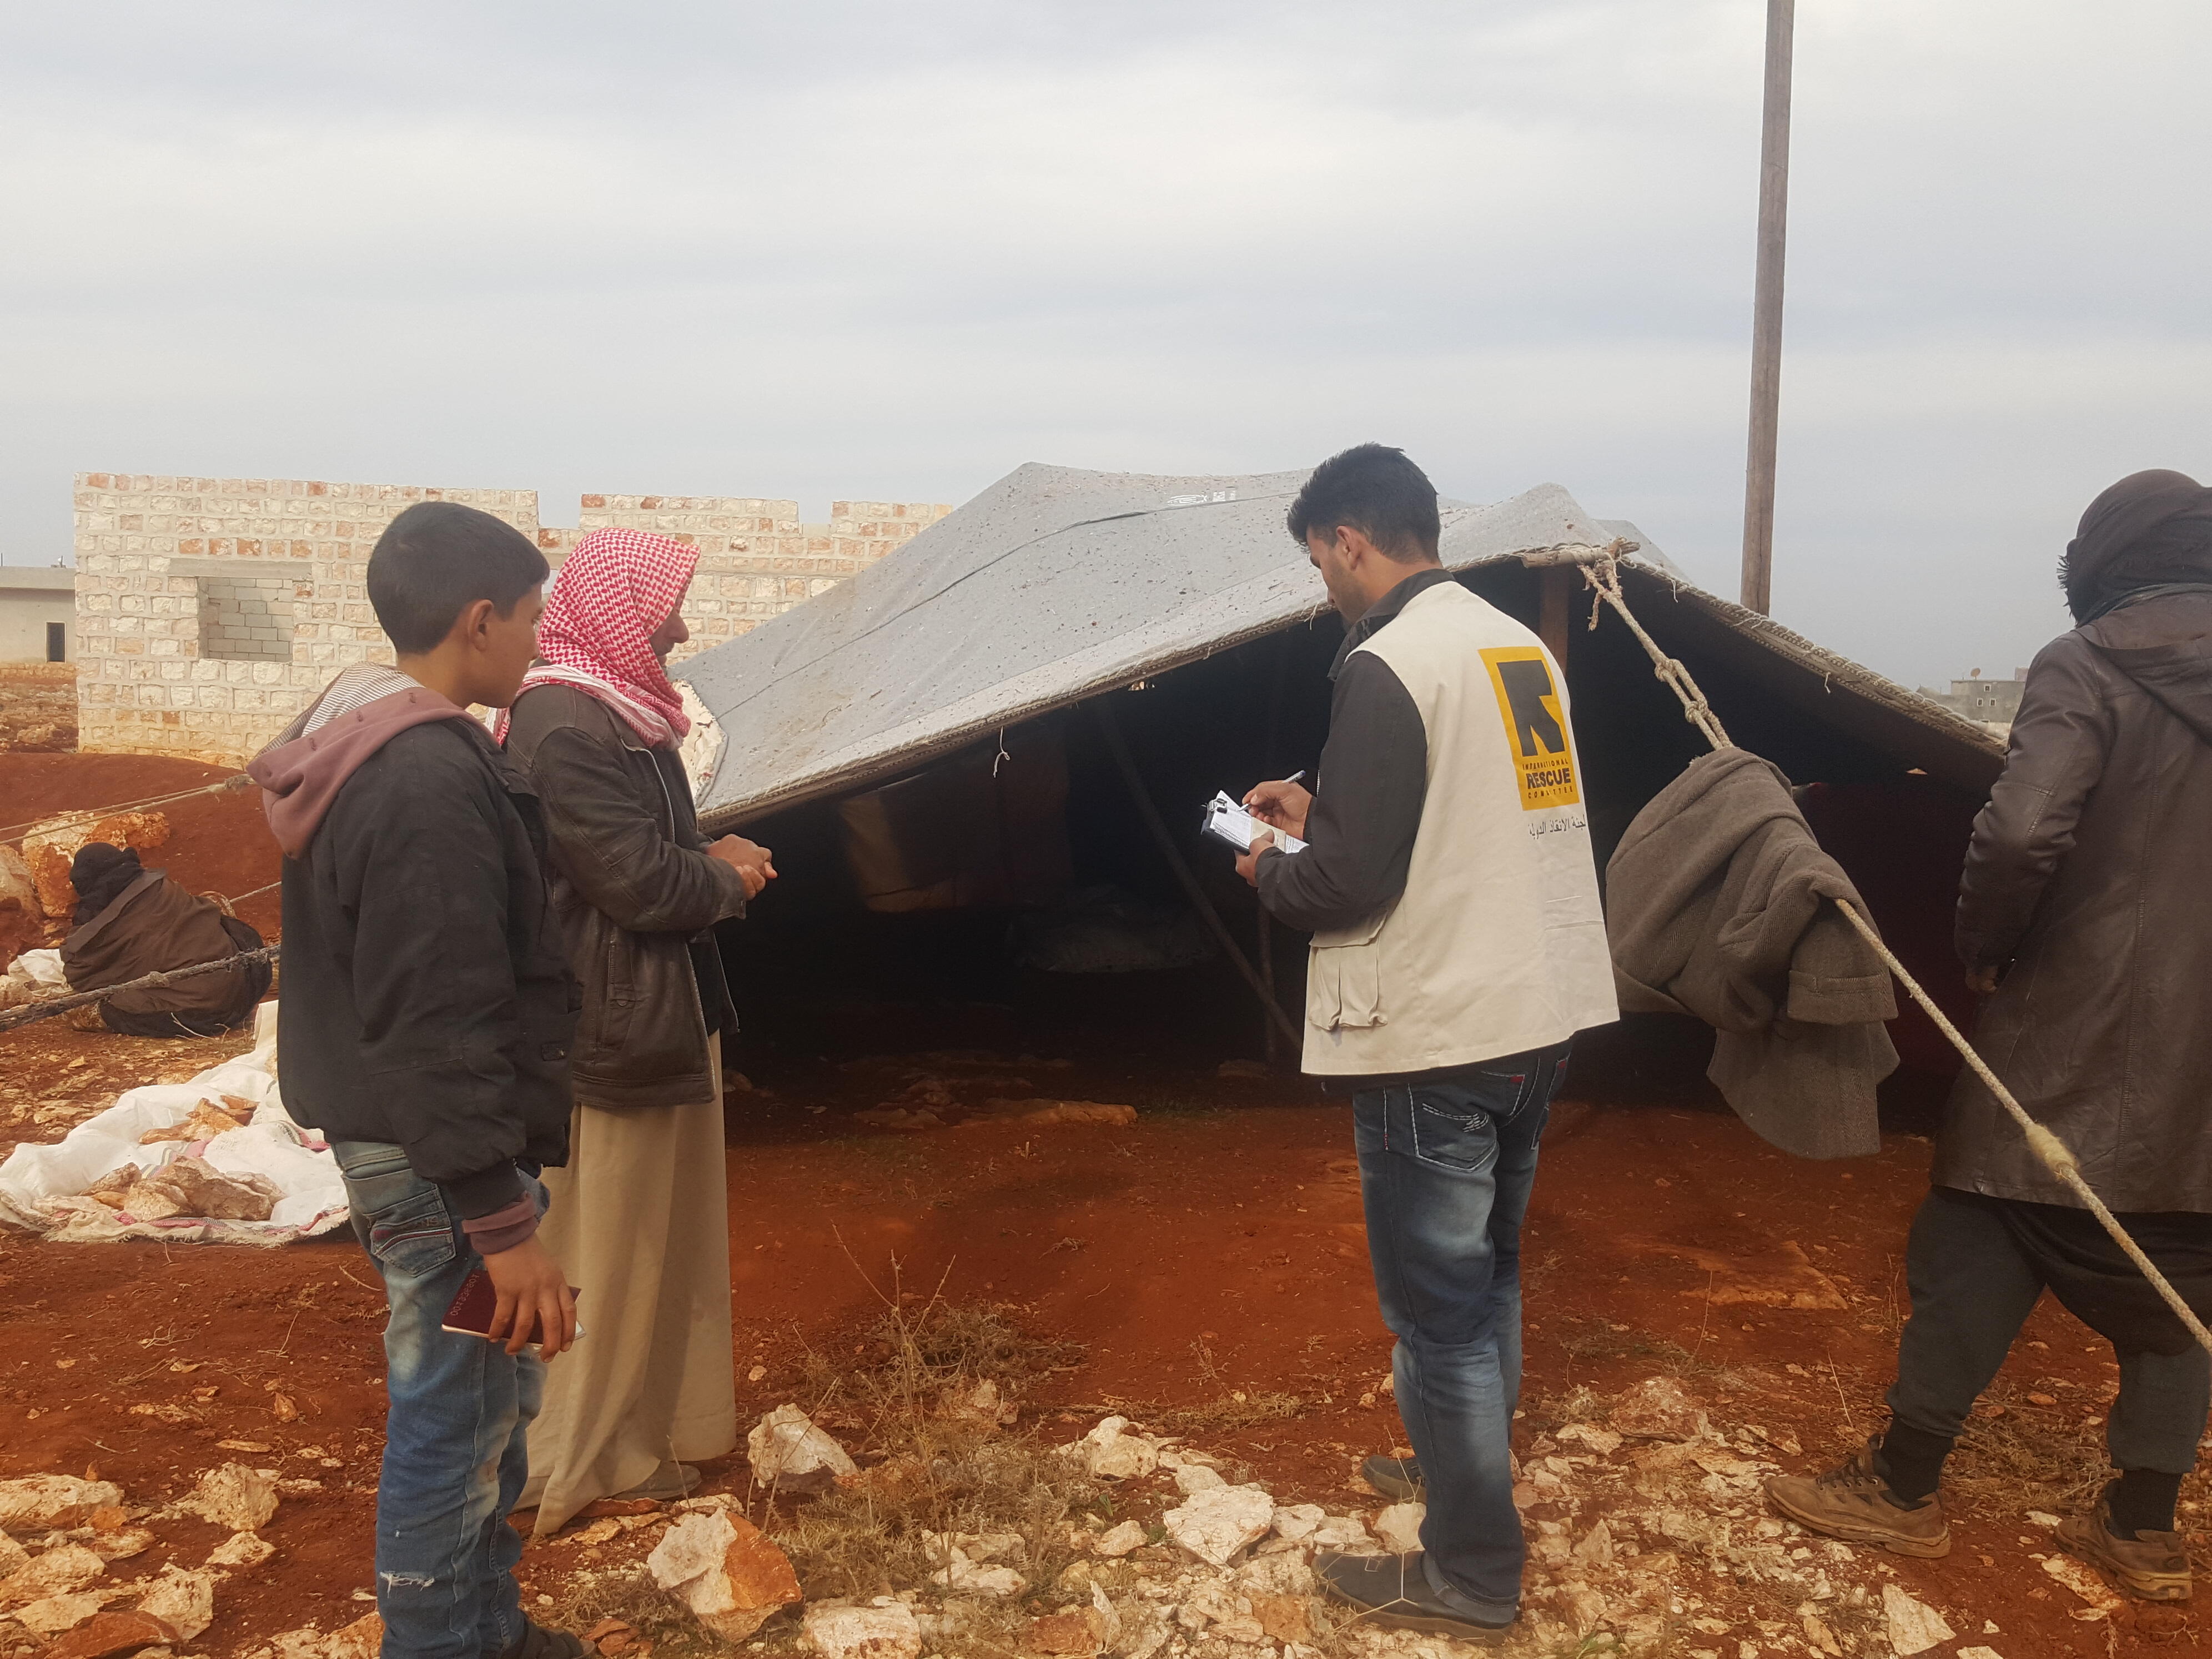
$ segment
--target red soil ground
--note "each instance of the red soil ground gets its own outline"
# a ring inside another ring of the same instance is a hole
[[[1246,1460],[1279,1496],[1345,1505],[1357,1456],[1402,1438],[1383,1378],[1390,1345],[1375,1317],[1343,1108],[1304,1099],[1299,1084],[1170,1078],[1190,1105],[1145,1113],[1131,1129],[990,1122],[917,1133],[869,1133],[848,1115],[884,1097],[878,1067],[863,1065],[731,1099],[729,1166],[740,1419],[791,1398],[804,1353],[859,1342],[895,1288],[1009,1304],[1033,1329],[1085,1344],[1088,1359],[1044,1390],[1036,1407],[1197,1406],[1239,1391],[1297,1395],[1296,1415],[1201,1437],[1211,1450]],[[1925,1141],[1898,1135],[1877,1159],[1837,1166],[1790,1162],[1703,1100],[1667,1107],[1565,1102],[1555,1114],[1528,1230],[1528,1402],[1582,1385],[1615,1391],[1662,1368],[1681,1373],[1718,1409],[1802,1443],[1802,1468],[1827,1465],[1877,1425],[1904,1301],[1899,1252],[1929,1161]],[[324,1482],[320,1494],[287,1500],[268,1534],[280,1555],[228,1585],[204,1649],[222,1654],[309,1620],[343,1623],[367,1584],[380,1427],[380,1296],[368,1263],[344,1234],[283,1250],[0,1242],[0,1475],[96,1468],[141,1504],[176,1498],[237,1438],[270,1449],[244,1459]],[[2057,1500],[2027,1488],[1960,1503],[1954,1553],[1935,1563],[1889,1558],[1905,1587],[1948,1613],[1968,1644],[1984,1617],[1999,1621],[2004,1655],[2106,1653],[2108,1630],[2070,1618],[2075,1601],[2026,1558],[2049,1543],[2021,1513]],[[168,1044],[80,1033],[52,1021],[8,1038],[0,1135],[24,1136],[29,1102],[100,1099],[120,1085],[187,1073],[235,1043]],[[2101,1414],[2115,1376],[2106,1350],[2055,1306],[2045,1305],[1993,1395],[2031,1435],[2076,1444]],[[1164,1081],[1086,1066],[1052,1073],[1053,1094],[1113,1101]],[[2136,1607],[2118,1615],[2119,1640],[2192,1643],[2187,1613]],[[132,1570],[203,1559],[215,1529],[179,1521]],[[1799,1310],[1727,1298],[1826,1287],[1842,1305]],[[559,1545],[526,1556],[531,1589],[559,1588]],[[1980,1493],[1974,1455],[1960,1454],[1961,1491]],[[743,1486],[741,1462],[709,1468]],[[178,1420],[131,1414],[149,1403]]]
[[[1297,1395],[1295,1415],[1204,1436],[1208,1449],[1244,1460],[1280,1497],[1346,1506],[1358,1456],[1401,1441],[1367,1269],[1346,1112],[1291,1079],[1224,1083],[1208,1070],[1094,1060],[1051,1070],[1017,1062],[1036,1094],[1144,1105],[1133,1128],[984,1123],[916,1133],[872,1132],[849,1115],[884,1101],[908,1070],[962,1073],[939,1059],[836,1064],[740,1054],[771,1088],[730,1098],[728,1164],[740,1420],[791,1399],[804,1353],[860,1342],[894,1288],[1007,1304],[1036,1331],[1084,1344],[1088,1358],[1030,1403],[1040,1410],[1201,1405],[1239,1392]],[[1796,1468],[1827,1466],[1878,1425],[1905,1301],[1900,1250],[1929,1164],[1925,1139],[1897,1133],[1875,1160],[1808,1165],[1766,1149],[1699,1087],[1672,1085],[1635,1104],[1573,1081],[1553,1121],[1527,1237],[1528,1403],[1583,1385],[1610,1392],[1668,1369],[1727,1412],[1802,1444]],[[355,1616],[368,1583],[374,1492],[381,1441],[380,1291],[345,1233],[280,1250],[151,1245],[55,1246],[0,1236],[0,1476],[95,1469],[142,1504],[179,1497],[205,1468],[234,1455],[324,1483],[319,1494],[288,1499],[268,1533],[279,1555],[227,1584],[201,1650],[223,1655],[312,1619],[328,1629]],[[2187,1610],[2130,1606],[2110,1626],[2076,1621],[2077,1602],[2027,1559],[2051,1545],[2025,1510],[2058,1503],[2051,1490],[1996,1481],[1994,1454],[1968,1449],[1954,1462],[1956,1549],[1945,1561],[1889,1560],[1902,1583],[2010,1659],[2199,1640]],[[56,1103],[103,1106],[124,1086],[189,1075],[242,1042],[170,1042],[79,1032],[52,1020],[0,1037],[0,1149],[60,1133],[31,1115]],[[2104,1345],[2046,1302],[1990,1397],[2033,1444],[2091,1444],[2116,1376]],[[222,777],[219,769],[126,757],[0,755],[0,793],[12,818],[121,802]],[[277,858],[250,793],[176,803],[166,863],[189,886],[239,894],[275,878]],[[177,1520],[130,1572],[204,1559],[216,1529]],[[556,1585],[562,1554],[533,1547],[522,1570],[533,1592]],[[2204,1485],[2191,1481],[2184,1522],[2202,1557]],[[1809,1291],[1827,1307],[1768,1306],[1755,1298]],[[273,934],[275,894],[241,910]],[[724,1460],[709,1477],[743,1487],[742,1461]]]
[[[125,755],[0,752],[0,817],[13,825],[66,811],[111,807],[222,781],[236,770],[187,761]],[[277,880],[282,857],[262,816],[258,793],[250,788],[230,793],[197,796],[152,808],[169,817],[172,835],[165,848],[145,858],[194,892],[215,891],[234,899]],[[278,895],[272,890],[237,904],[237,915],[273,939],[281,915]]]

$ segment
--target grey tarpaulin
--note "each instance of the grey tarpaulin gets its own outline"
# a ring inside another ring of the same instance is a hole
[[[1030,718],[1309,620],[1327,605],[1321,581],[1284,529],[1285,513],[1305,473],[1168,477],[1103,472],[1030,464],[1011,473],[872,568],[677,669],[728,732],[729,754],[702,799],[703,822],[718,831],[811,799],[864,787]],[[2002,763],[2002,744],[1948,710],[1690,584],[1631,524],[1595,518],[1560,487],[1546,483],[1494,505],[1443,504],[1441,556],[1456,571],[1497,565],[1525,550],[1628,537],[1643,546],[1622,568],[1642,616],[1665,647],[1700,667],[1724,660],[1771,701],[1966,789],[1984,790]]]
[[[1033,464],[1018,468],[877,565],[742,636],[682,664],[678,670],[729,733],[730,752],[702,803],[703,818],[716,830],[912,765],[1015,722],[1302,621],[1326,606],[1321,581],[1285,531],[1285,512],[1306,474],[1165,477],[1100,472]],[[1633,528],[1588,515],[1562,488],[1546,484],[1496,505],[1445,505],[1442,556],[1455,568],[1561,542],[1602,541]]]

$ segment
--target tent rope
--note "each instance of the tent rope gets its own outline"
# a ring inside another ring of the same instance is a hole
[[[247,774],[240,773],[212,784],[137,800],[94,808],[66,809],[48,817],[103,817],[126,811],[142,810],[202,795],[231,793],[245,788],[252,781]],[[0,842],[12,842],[22,840],[22,832],[33,829],[46,819],[41,818],[0,827]]]
[[[127,981],[93,990],[42,999],[0,1012],[0,1033],[92,1005],[125,993],[144,988],[161,988],[179,981],[228,969],[240,968],[257,962],[276,963],[281,954],[281,945],[270,945],[224,958],[173,969],[156,971]]]
[[[1838,898],[1836,906],[2014,1121],[2037,1158],[2077,1197],[2170,1307],[2197,1344],[2212,1354],[2212,1334],[2082,1176],[2076,1157],[2054,1133],[2035,1121],[1896,956],[1885,945],[1869,921],[1851,904]],[[1636,546],[1618,538],[1603,548],[1559,546],[1523,557],[1529,565],[1575,564],[1595,593],[1589,627],[1595,628],[1601,604],[1613,608],[1654,662],[1656,676],[1670,687],[1682,703],[1686,718],[1700,731],[1715,750],[1733,747],[1686,666],[1667,655],[1634,618],[1622,593],[1618,559]]]

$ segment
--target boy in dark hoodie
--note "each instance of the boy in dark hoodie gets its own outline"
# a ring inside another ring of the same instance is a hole
[[[582,1644],[528,1622],[512,1574],[522,1545],[506,1518],[526,1477],[526,1432],[542,1397],[544,1364],[574,1341],[574,1309],[564,1279],[535,1235],[544,1201],[539,1168],[565,1163],[571,1102],[567,1060],[577,1000],[541,872],[544,845],[534,796],[466,707],[508,704],[531,661],[547,564],[527,538],[493,516],[451,502],[422,502],[399,514],[377,542],[366,572],[369,601],[398,653],[397,666],[346,670],[251,767],[283,851],[284,969],[278,1062],[287,1111],[330,1140],[345,1176],[355,1228],[387,1287],[387,1439],[378,1494],[376,1582],[385,1659],[569,1659]],[[441,1329],[448,1304],[479,1267],[497,1292],[491,1340]]]

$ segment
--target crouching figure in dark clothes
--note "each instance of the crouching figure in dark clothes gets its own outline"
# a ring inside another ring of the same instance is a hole
[[[1958,910],[1957,942],[1972,987],[1987,995],[1974,1030],[1976,1047],[2030,1115],[2075,1152],[2085,1179],[2201,1317],[2212,1317],[2212,1139],[2205,1132],[2203,1080],[2212,1071],[2212,890],[2202,852],[2212,814],[2212,491],[2173,471],[2146,471],[2123,480],[2092,502],[2061,570],[2076,629],[2047,646],[2030,669],[2003,772],[1976,824]],[[2179,1601],[2191,1595],[2190,1559],[2173,1526],[2177,1494],[2206,1425],[2212,1361],[2087,1211],[2038,1158],[1972,1071],[1960,1074],[1938,1143],[1931,1191],[1911,1227],[1905,1261],[1913,1313],[1903,1333],[1889,1428],[1838,1471],[1770,1482],[1771,1498],[1790,1517],[1829,1535],[1928,1557],[1948,1553],[1948,1526],[1936,1488],[1943,1461],[2044,1289],[2114,1346],[2121,1378],[2106,1436],[2118,1477],[2057,1538],[2140,1597]]]
[[[61,947],[64,971],[72,992],[91,991],[260,949],[264,942],[258,932],[210,899],[191,894],[156,869],[144,869],[136,851],[94,842],[79,849],[71,864],[71,883],[78,896],[70,933]],[[123,992],[98,1004],[102,1022],[113,1032],[142,1036],[210,1036],[246,1024],[271,982],[271,970],[264,961],[180,980],[170,985]]]

